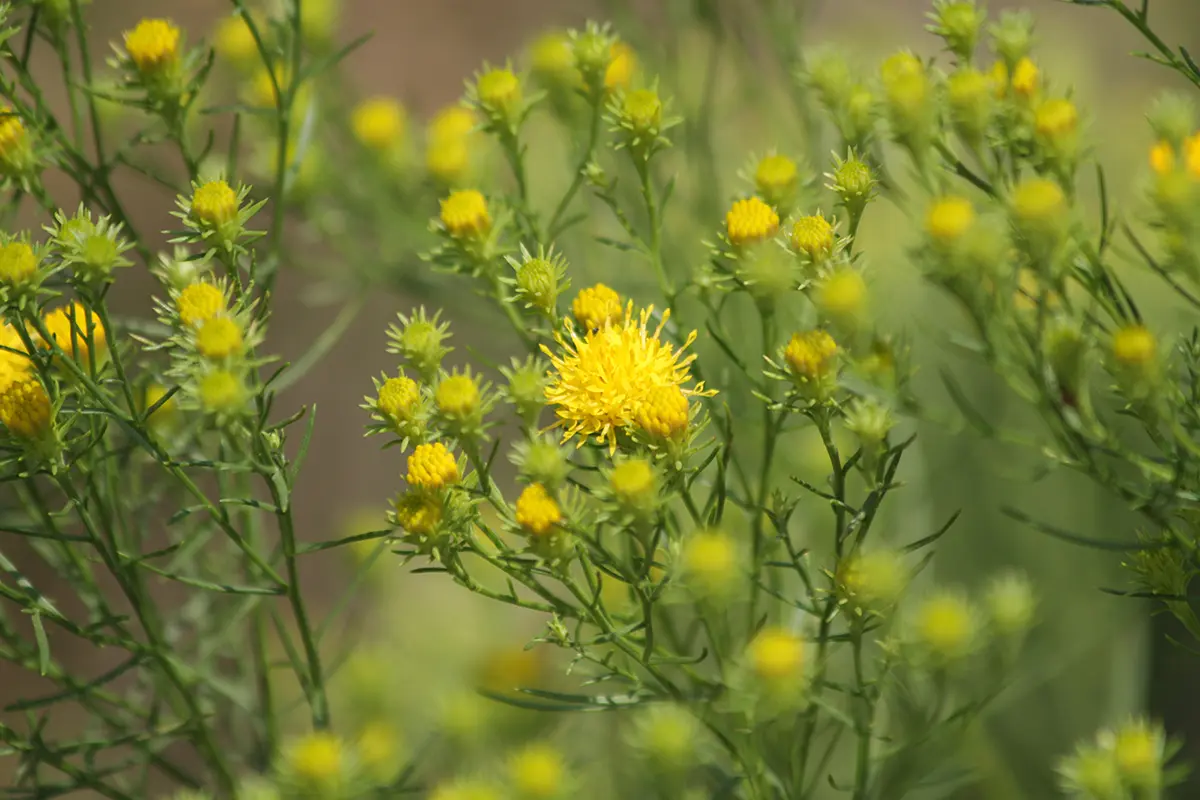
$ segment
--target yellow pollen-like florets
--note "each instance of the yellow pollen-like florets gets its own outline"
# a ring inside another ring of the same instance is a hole
[[[945,591],[931,597],[919,608],[916,621],[917,633],[922,643],[938,656],[945,658],[962,657],[970,648],[977,630],[972,608],[966,599],[953,592]]]
[[[1049,138],[1063,137],[1075,132],[1078,126],[1078,111],[1074,103],[1066,99],[1059,98],[1049,100],[1039,105],[1035,113],[1035,129],[1039,135]]]
[[[866,282],[858,271],[851,268],[845,268],[837,271],[825,278],[819,285],[816,296],[816,305],[827,316],[844,321],[850,320],[861,314],[866,301],[867,289]]]
[[[1157,344],[1155,336],[1145,327],[1139,324],[1132,324],[1117,330],[1112,336],[1112,350],[1113,358],[1120,364],[1124,366],[1141,366],[1151,363],[1156,356]]]
[[[805,254],[813,261],[819,261],[827,258],[832,254],[834,246],[834,233],[832,225],[822,215],[812,215],[799,218],[793,225],[791,240],[792,246],[797,252]]]
[[[647,395],[636,414],[635,423],[638,428],[653,437],[661,439],[673,438],[687,429],[689,418],[689,409],[688,398],[679,387],[668,385],[656,388]]]
[[[0,422],[12,435],[25,439],[36,439],[49,429],[52,410],[50,400],[42,383],[35,377],[14,378],[5,385],[0,385]]]
[[[1183,151],[1185,167],[1191,178],[1195,180],[1200,180],[1200,132],[1186,138],[1183,144]]]
[[[579,291],[572,304],[572,312],[576,320],[584,331],[597,330],[622,319],[623,311],[620,294],[602,283]]]
[[[213,284],[205,282],[196,282],[185,287],[176,298],[176,309],[181,322],[187,326],[197,327],[225,311],[226,301],[223,292]]]
[[[491,69],[479,77],[476,86],[476,91],[480,104],[485,108],[496,112],[507,113],[513,111],[520,102],[521,98],[521,86],[517,76],[509,69],[505,68]]]
[[[630,46],[622,42],[615,42],[610,49],[610,60],[605,72],[604,82],[606,89],[611,90],[627,86],[631,81],[637,65],[636,55]]]
[[[1021,182],[1014,190],[1012,201],[1014,211],[1018,218],[1026,223],[1039,225],[1053,223],[1061,217],[1066,209],[1066,197],[1061,187],[1052,180],[1041,178],[1032,178]]]
[[[534,483],[525,488],[517,500],[515,507],[515,520],[527,532],[535,536],[542,536],[548,533],[562,521],[562,511],[557,503],[542,484]]]
[[[161,71],[176,61],[179,54],[180,30],[167,19],[143,19],[131,30],[125,33],[125,48],[129,57],[141,73],[148,74]]]
[[[965,198],[958,196],[947,196],[939,199],[930,205],[926,215],[926,229],[931,238],[938,244],[946,245],[958,242],[974,223],[976,215],[972,203]]]
[[[106,345],[105,331],[99,320],[79,302],[75,302],[68,306],[61,306],[44,315],[43,323],[49,335],[67,355],[85,363],[88,359],[89,351],[88,335],[91,335],[91,344],[95,346],[98,353],[103,352]]]
[[[663,108],[662,102],[657,92],[650,89],[643,89],[630,92],[625,95],[622,107],[621,118],[633,131],[644,134],[654,131],[660,126]]]
[[[551,360],[553,369],[552,380],[546,391],[546,400],[557,408],[558,426],[565,429],[564,441],[578,435],[580,447],[590,436],[609,443],[610,451],[615,450],[617,432],[638,424],[642,407],[651,400],[658,402],[657,389],[674,386],[686,397],[716,393],[704,390],[702,384],[692,388],[683,388],[691,379],[689,367],[695,355],[682,356],[682,352],[694,341],[696,333],[690,333],[680,349],[660,338],[670,312],[665,313],[657,329],[646,328],[653,308],[644,309],[635,320],[631,302],[627,307],[624,320],[587,333],[583,337],[571,332],[568,338],[556,337],[562,350],[557,354],[543,345],[543,351]]]
[[[480,405],[480,390],[477,381],[467,373],[446,377],[439,383],[435,392],[435,400],[438,410],[449,417],[464,418],[478,410]]]
[[[419,536],[424,536],[432,533],[442,519],[443,513],[442,501],[437,497],[421,492],[415,492],[402,495],[396,504],[396,520],[406,531]]]
[[[227,370],[217,370],[206,374],[199,384],[199,395],[202,405],[207,411],[215,413],[229,412],[241,407],[245,398],[245,388],[241,380],[234,374]]]
[[[35,276],[38,266],[38,260],[34,251],[27,243],[19,241],[13,241],[0,246],[0,283],[10,285],[18,285],[26,282]]]
[[[749,646],[749,660],[754,673],[761,679],[768,682],[776,682],[793,679],[802,666],[804,657],[804,642],[795,634],[782,628],[768,628],[759,632]]]
[[[404,134],[406,123],[404,109],[397,101],[388,97],[378,97],[365,100],[353,110],[351,122],[355,136],[365,146],[376,151],[384,151],[398,143]]]
[[[1035,63],[1027,57],[1020,59],[1013,69],[1011,83],[1012,88],[1017,94],[1027,98],[1031,97],[1038,91],[1039,71]]]
[[[224,179],[219,179],[207,182],[195,189],[190,205],[192,217],[198,222],[213,226],[223,225],[237,218],[239,201],[237,194]]]
[[[7,105],[1,105],[0,110],[0,159],[11,162],[21,148],[25,146],[27,138],[27,132],[19,116]]]
[[[780,222],[778,214],[774,209],[757,196],[735,201],[726,216],[726,226],[728,239],[734,246],[741,246],[762,240],[774,234],[778,229]]]
[[[820,330],[814,330],[806,332],[794,334],[785,350],[785,360],[796,375],[809,379],[817,379],[830,373],[839,350],[837,344],[827,332]]]
[[[484,195],[476,190],[468,189],[455,191],[441,201],[440,220],[450,236],[461,239],[482,237],[490,230],[492,222]]]
[[[614,468],[610,476],[610,485],[617,499],[626,503],[634,503],[645,497],[655,489],[656,480],[654,471],[648,460],[641,458],[635,458],[623,461]]]
[[[419,385],[409,377],[401,375],[386,380],[379,390],[376,405],[379,411],[389,418],[396,421],[402,421],[410,419],[419,401],[420,395]]]
[[[1118,770],[1124,778],[1133,784],[1140,785],[1152,784],[1158,778],[1163,754],[1163,743],[1161,733],[1143,720],[1135,720],[1117,729],[1113,742],[1113,757]]]
[[[441,442],[418,445],[408,459],[406,480],[409,484],[417,487],[436,490],[457,482],[460,478],[458,466],[454,457]]]
[[[226,358],[241,352],[244,344],[242,330],[236,321],[226,316],[216,316],[202,323],[196,334],[196,348],[199,353],[206,358],[215,360]]]

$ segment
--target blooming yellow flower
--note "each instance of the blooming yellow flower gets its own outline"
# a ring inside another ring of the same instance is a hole
[[[1066,197],[1061,187],[1052,180],[1041,178],[1031,178],[1023,181],[1014,189],[1012,200],[1013,210],[1019,220],[1027,225],[1040,228],[1056,227],[1061,221],[1067,210]]]
[[[124,36],[126,53],[139,71],[144,75],[159,73],[178,61],[181,35],[179,28],[166,19],[143,19],[131,30],[126,32]]]
[[[562,520],[562,512],[560,507],[542,484],[535,483],[526,487],[518,498],[515,507],[515,518],[517,523],[528,533],[534,536],[543,536],[552,531]]]
[[[0,390],[10,381],[26,376],[32,368],[25,346],[16,328],[7,323],[0,322],[0,346],[7,349],[0,349]]]
[[[634,132],[641,135],[650,135],[660,127],[662,119],[663,104],[657,92],[650,89],[641,89],[627,93],[624,98],[621,111],[621,121]]]
[[[770,206],[757,196],[735,201],[726,216],[726,226],[728,239],[734,246],[741,246],[762,240],[771,236],[778,230],[780,222],[778,213]]]
[[[821,261],[827,258],[832,254],[835,244],[833,227],[822,215],[811,215],[799,218],[793,225],[791,240],[793,248],[798,252],[804,254],[814,261]]]
[[[1170,143],[1164,140],[1160,140],[1153,145],[1150,151],[1149,158],[1150,165],[1155,173],[1159,175],[1164,175],[1170,173],[1175,167],[1176,158],[1174,150]]]
[[[74,302],[68,306],[61,306],[44,315],[43,323],[49,335],[67,355],[81,362],[87,362],[89,354],[88,336],[91,335],[91,344],[96,347],[97,354],[104,353],[106,346],[106,338],[105,331],[99,319],[78,302]]]
[[[196,335],[196,349],[204,357],[213,360],[223,359],[242,352],[244,342],[242,330],[235,320],[227,316],[218,316],[209,319],[201,324]]]
[[[1045,101],[1038,106],[1035,112],[1035,128],[1038,134],[1049,139],[1057,139],[1074,133],[1078,126],[1078,111],[1074,103],[1064,98],[1056,98]]]
[[[295,742],[288,749],[285,755],[288,771],[307,786],[336,784],[341,777],[346,763],[346,754],[344,744],[336,735],[326,731],[316,731]]]
[[[648,393],[635,415],[635,424],[637,428],[656,439],[670,439],[675,438],[686,430],[689,419],[689,405],[687,395],[677,386],[666,385],[655,388]]]
[[[14,377],[6,383],[0,383],[0,422],[12,435],[29,440],[37,439],[50,429],[52,407],[44,386],[35,376]]]
[[[815,300],[818,308],[828,317],[844,322],[849,322],[863,313],[867,295],[866,282],[857,270],[847,267],[834,272],[821,281],[817,289]]]
[[[679,349],[659,338],[670,314],[668,310],[657,328],[651,332],[647,327],[653,308],[643,309],[635,320],[630,302],[623,320],[589,332],[583,338],[571,331],[568,338],[556,336],[562,351],[557,354],[544,345],[543,352],[550,358],[553,369],[552,380],[546,391],[547,402],[556,406],[557,425],[565,429],[563,441],[579,435],[581,447],[589,437],[608,442],[610,450],[615,452],[617,433],[636,424],[645,404],[656,397],[657,389],[674,386],[687,398],[699,395],[708,396],[716,392],[705,391],[702,384],[687,389],[683,386],[691,380],[689,365],[696,356],[682,353],[695,340],[696,332],[692,331]]]
[[[481,106],[491,112],[504,115],[513,113],[520,104],[522,95],[520,82],[516,75],[509,68],[496,68],[486,72],[479,77],[476,83],[476,93]]]
[[[204,376],[199,383],[199,395],[202,406],[211,413],[227,413],[241,408],[245,400],[245,388],[240,378],[228,370],[215,370]]]
[[[561,81],[574,72],[575,60],[569,37],[563,31],[549,31],[538,38],[530,48],[530,59],[534,72],[547,79],[554,81]]]
[[[632,458],[623,461],[615,467],[609,477],[610,485],[617,500],[626,505],[638,505],[656,490],[656,479],[654,471],[649,461],[643,458]]]
[[[604,284],[597,284],[579,292],[572,304],[572,312],[576,320],[584,331],[596,330],[620,321],[623,316],[622,302],[619,294]]]
[[[400,142],[405,132],[406,120],[404,109],[397,101],[389,97],[376,97],[364,101],[354,108],[351,119],[351,126],[356,137],[363,145],[372,150],[383,151],[393,147]]]
[[[1130,784],[1138,786],[1154,785],[1160,778],[1164,745],[1162,731],[1143,720],[1134,720],[1119,728],[1115,733],[1113,744],[1113,757],[1118,771]]]
[[[462,140],[472,133],[478,123],[475,113],[463,106],[455,105],[447,107],[436,114],[429,124],[427,136],[430,140],[444,141],[449,140]]]
[[[26,159],[29,149],[28,133],[20,118],[9,105],[0,105],[0,161],[10,169],[17,169]]]
[[[430,140],[426,152],[426,169],[440,182],[447,185],[456,185],[465,178],[470,164],[470,150],[465,140]]]
[[[439,411],[449,417],[460,419],[468,417],[480,408],[480,390],[477,380],[469,374],[456,374],[447,377],[440,381],[436,389],[434,399]]]
[[[424,492],[411,492],[403,495],[395,502],[396,522],[407,531],[418,536],[428,536],[442,520],[443,508],[441,499]]]
[[[486,200],[481,192],[473,189],[452,191],[440,204],[440,221],[450,235],[458,239],[479,238],[487,234],[491,227],[492,222],[488,209]]]
[[[950,245],[958,242],[974,223],[976,215],[972,203],[964,197],[951,195],[940,198],[930,205],[926,214],[926,230],[933,241],[941,245]]]
[[[1014,67],[1012,74],[1011,87],[1018,95],[1027,98],[1032,97],[1038,91],[1039,71],[1035,63],[1027,57],[1022,57]]]
[[[798,168],[796,162],[787,156],[780,154],[771,154],[760,159],[755,169],[754,180],[757,191],[764,197],[772,200],[776,203],[787,197],[796,186],[798,179]]]
[[[226,307],[226,300],[223,292],[216,286],[208,282],[198,281],[185,287],[176,298],[176,309],[181,322],[187,326],[196,327],[224,312]]]
[[[38,260],[37,256],[29,244],[21,241],[12,241],[0,247],[0,284],[15,286],[26,283],[35,276],[38,268]]]
[[[722,594],[731,588],[738,577],[738,552],[734,539],[724,532],[714,530],[696,532],[686,541],[681,552],[681,565],[688,585],[702,595],[713,595]]]
[[[605,88],[610,91],[628,86],[632,79],[637,66],[636,54],[631,47],[623,42],[613,42],[610,51],[610,60],[605,72],[604,81]]]
[[[834,367],[839,349],[834,339],[824,330],[813,330],[794,334],[785,349],[784,357],[789,366],[797,376],[811,380],[819,379],[829,374]]]
[[[838,576],[839,587],[845,595],[860,607],[877,608],[889,606],[894,603],[904,589],[908,579],[908,573],[899,555],[891,550],[876,550],[856,554],[845,563]]]
[[[379,411],[393,421],[405,421],[410,419],[417,406],[420,396],[420,389],[416,382],[406,376],[403,375],[387,379],[378,391],[376,406]]]
[[[1115,331],[1112,338],[1112,354],[1115,361],[1119,364],[1130,367],[1138,367],[1147,365],[1155,359],[1157,351],[1157,344],[1155,336],[1145,326],[1138,324],[1130,324]]]
[[[407,482],[416,487],[436,490],[457,482],[460,478],[458,466],[454,457],[441,442],[418,445],[409,457],[407,463]]]
[[[224,179],[220,179],[207,182],[198,187],[194,191],[190,206],[192,217],[198,222],[213,226],[220,226],[237,218],[239,202],[237,194]]]
[[[566,766],[561,753],[554,747],[546,743],[535,743],[529,745],[511,757],[508,764],[509,778],[519,797],[531,800],[540,800],[557,796],[561,790],[566,777]]]
[[[771,683],[793,680],[802,667],[804,660],[804,643],[800,637],[788,630],[780,628],[766,628],[758,633],[750,645],[748,653],[750,665],[756,676],[765,681]]]

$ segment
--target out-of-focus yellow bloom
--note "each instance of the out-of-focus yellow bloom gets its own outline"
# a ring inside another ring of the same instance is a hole
[[[926,219],[926,229],[931,239],[939,245],[950,245],[958,242],[974,223],[976,216],[974,207],[968,199],[958,196],[945,196],[932,203],[927,210]]]
[[[395,99],[388,97],[375,97],[364,101],[354,108],[350,122],[356,138],[366,147],[379,153],[393,148],[401,142],[405,133],[407,122],[404,108]]]
[[[1076,133],[1078,126],[1078,110],[1074,103],[1064,98],[1054,98],[1041,103],[1035,111],[1035,128],[1038,134],[1049,139],[1058,139]]]
[[[794,682],[804,664],[804,644],[802,639],[791,631],[780,628],[764,628],[754,639],[749,646],[748,655],[749,665],[757,677],[767,683]]]
[[[818,285],[815,297],[816,306],[825,316],[842,323],[852,322],[864,313],[867,299],[867,285],[861,273],[849,266],[837,270],[824,278]]]
[[[634,507],[643,505],[647,499],[652,499],[656,489],[656,477],[650,462],[644,458],[631,458],[622,461],[615,466],[609,478],[611,488],[618,502],[626,506]]]
[[[91,346],[95,347],[97,355],[104,353],[107,345],[105,331],[99,319],[77,301],[67,306],[61,306],[44,315],[43,322],[48,334],[67,355],[82,363],[87,363],[89,356],[89,334]]]
[[[12,241],[0,246],[0,285],[17,286],[28,283],[36,276],[38,268],[38,258],[32,247],[24,241]]]
[[[781,154],[771,154],[761,158],[755,169],[754,178],[756,189],[759,194],[776,205],[790,196],[796,187],[799,175],[797,164],[793,159]]]
[[[937,657],[944,660],[955,660],[968,654],[974,646],[979,631],[975,612],[968,600],[957,592],[942,591],[926,599],[918,609],[916,619],[916,633],[921,644]]]
[[[1024,57],[1017,62],[1013,69],[1011,83],[1011,87],[1016,94],[1027,99],[1031,98],[1038,92],[1040,73],[1038,67],[1030,58]]]
[[[542,800],[559,795],[566,779],[567,768],[561,752],[548,743],[534,743],[527,746],[509,759],[508,772],[510,780],[519,797],[531,800]]]
[[[441,442],[420,444],[409,457],[407,463],[407,482],[412,486],[435,490],[458,482],[460,475],[457,463],[454,457]]]
[[[1176,157],[1174,149],[1168,141],[1160,140],[1153,145],[1149,154],[1149,162],[1154,172],[1159,175],[1164,175],[1171,172],[1175,167],[1176,161]]]
[[[561,31],[551,31],[544,34],[536,40],[530,49],[530,57],[534,73],[554,83],[564,82],[575,75],[575,62],[570,40],[566,33]]]
[[[244,340],[241,328],[235,320],[227,316],[216,316],[202,323],[196,334],[196,349],[204,357],[211,360],[218,360],[242,353]]]
[[[342,741],[335,735],[326,731],[315,731],[293,743],[285,752],[285,769],[310,790],[315,787],[336,785],[340,780],[346,767],[346,749]]]
[[[220,57],[236,65],[244,65],[258,59],[259,54],[258,47],[253,34],[243,14],[233,14],[222,19],[216,29],[214,36],[214,48]]]
[[[742,246],[766,239],[777,231],[780,223],[779,215],[771,206],[758,197],[751,197],[735,201],[726,215],[726,229],[729,242],[735,246]]]
[[[382,721],[368,722],[359,732],[356,741],[356,751],[361,763],[374,783],[381,785],[392,782],[399,774],[404,764],[400,756],[400,737],[394,726]]]
[[[623,42],[613,42],[610,52],[610,60],[604,76],[604,84],[606,89],[610,91],[628,86],[632,80],[637,67],[637,60],[636,55],[632,48]]]
[[[522,529],[533,536],[541,537],[551,533],[562,520],[562,511],[558,504],[542,484],[535,483],[526,487],[518,498],[515,507],[515,519]]]
[[[224,312],[226,307],[226,300],[223,292],[216,286],[208,282],[198,281],[185,287],[176,298],[176,309],[181,322],[187,326],[196,327]]]
[[[490,112],[504,116],[514,114],[521,102],[522,94],[520,81],[510,68],[496,68],[483,73],[476,82],[476,92],[480,105]]]
[[[42,383],[34,376],[10,378],[6,383],[0,381],[0,424],[12,434],[17,437],[28,440],[35,440],[45,434],[50,428],[52,409],[49,397]]]
[[[20,118],[9,105],[0,105],[0,162],[6,174],[20,173],[32,164],[33,156],[28,132]]]
[[[705,596],[719,596],[725,594],[736,585],[739,577],[739,556],[736,544],[728,534],[718,530],[709,530],[695,533],[685,541],[681,553],[681,564],[687,585],[699,594]]]
[[[215,370],[205,375],[199,382],[199,395],[203,408],[211,413],[230,413],[243,407],[247,391],[242,381],[238,376],[227,370]]]
[[[1132,324],[1121,328],[1114,332],[1111,345],[1113,358],[1118,364],[1128,367],[1143,367],[1153,362],[1157,355],[1157,344],[1156,337],[1145,326],[1138,324]]]

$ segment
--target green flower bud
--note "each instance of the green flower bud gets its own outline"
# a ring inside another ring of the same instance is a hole
[[[835,112],[843,107],[853,86],[849,64],[842,53],[837,50],[827,48],[818,51],[807,59],[803,76],[817,92],[820,100],[827,110]]]
[[[1036,598],[1031,584],[1027,577],[1020,573],[1008,572],[995,577],[990,583],[984,597],[984,605],[995,629],[1003,636],[1014,637],[1022,635],[1027,632],[1032,623],[1036,607]]]
[[[940,0],[934,4],[934,11],[930,14],[933,24],[929,26],[929,30],[943,39],[948,50],[955,54],[962,64],[971,61],[986,15],[984,11],[976,6],[974,0]]]
[[[558,488],[564,484],[571,468],[563,449],[551,439],[539,436],[517,444],[513,454],[513,460],[521,477],[531,483],[538,483],[550,489]]]
[[[971,67],[965,67],[951,75],[947,83],[947,92],[952,121],[957,132],[968,142],[974,145],[981,145],[995,109],[995,86],[992,78]]]
[[[1167,91],[1159,95],[1152,104],[1147,116],[1150,125],[1160,140],[1166,141],[1177,151],[1181,150],[1185,139],[1191,136],[1197,128],[1196,109],[1190,98],[1175,92]]]
[[[1027,11],[1004,11],[998,21],[989,28],[992,49],[1006,64],[1010,72],[1022,58],[1027,57],[1031,49],[1033,40],[1033,16]]]
[[[530,425],[536,424],[537,418],[546,403],[545,397],[547,366],[545,362],[536,357],[531,357],[522,362],[514,359],[512,366],[508,368],[502,368],[502,373],[507,379],[506,395],[508,400],[515,408],[521,419]]]
[[[827,187],[838,195],[842,205],[847,211],[850,217],[850,230],[854,229],[866,206],[873,199],[876,183],[871,168],[851,150],[845,160],[837,160],[834,171],[826,176],[829,180]]]
[[[439,320],[438,312],[428,318],[423,307],[408,316],[399,315],[400,324],[391,326],[387,333],[390,343],[387,352],[402,355],[425,382],[432,382],[436,377],[443,358],[453,349],[443,345],[449,337],[449,326]]]

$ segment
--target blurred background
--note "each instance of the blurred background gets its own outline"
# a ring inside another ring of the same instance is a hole
[[[1044,538],[1000,513],[1006,502],[1067,529],[1100,538],[1131,538],[1134,519],[1084,480],[1060,476],[1035,482],[1037,454],[987,444],[962,428],[922,422],[919,466],[913,469],[913,510],[936,524],[960,508],[965,512],[939,551],[938,580],[972,585],[1004,565],[1027,569],[1043,592],[1043,622],[1022,681],[1003,695],[994,715],[980,761],[997,790],[980,789],[980,798],[1053,796],[1050,763],[1076,739],[1145,706],[1190,742],[1186,752],[1200,757],[1200,702],[1191,690],[1200,674],[1196,658],[1168,645],[1148,606],[1100,592],[1100,587],[1128,587],[1115,553],[1086,551]],[[344,64],[355,94],[395,96],[408,106],[414,126],[461,95],[463,83],[483,62],[518,58],[537,34],[605,17],[603,5],[569,0],[343,0],[336,35],[345,42],[369,31],[375,36]],[[398,312],[437,298],[375,293],[326,359],[287,393],[281,414],[303,403],[317,404],[317,424],[296,504],[301,537],[321,541],[380,526],[388,500],[399,489],[401,458],[361,435],[367,414],[358,407],[373,375],[396,366],[384,350],[383,332]],[[1132,217],[1151,139],[1143,114],[1153,94],[1164,87],[1183,88],[1175,76],[1128,54],[1144,45],[1114,14],[1042,0],[987,3],[992,14],[1009,7],[1028,7],[1038,18],[1037,58],[1058,86],[1072,86],[1089,121],[1091,142],[1108,169],[1109,191]],[[950,369],[991,419],[1025,427],[1030,421],[983,370],[959,360],[944,343],[950,306],[922,286],[904,256],[915,235],[912,211],[880,203],[868,213],[862,236],[874,285],[885,324],[913,332],[922,394],[933,407],[949,408],[937,374]],[[423,674],[450,649],[499,647],[493,613],[437,575],[412,575],[385,559],[370,576],[385,585],[389,605],[375,627]],[[904,46],[932,56],[938,44],[924,29],[929,4],[923,0],[803,0],[808,18],[801,36],[806,46],[827,41],[843,45],[868,75],[884,56]],[[231,8],[221,0],[96,0],[91,16],[100,40],[115,40],[142,15],[170,16],[198,40]],[[309,278],[284,269],[267,348],[288,358],[304,351],[335,311],[312,307]],[[732,177],[751,153],[788,145],[779,132],[734,121],[721,136],[725,196],[736,190]],[[1153,0],[1155,27],[1200,51],[1200,0]],[[172,198],[132,181],[126,188],[132,212],[147,231],[167,227]],[[324,558],[305,576],[312,591],[333,596],[353,564]],[[145,313],[154,284],[142,270],[129,270],[119,284],[126,311]],[[459,348],[489,338],[488,325],[465,317],[453,319]],[[648,70],[654,69],[656,38],[642,34],[632,39]],[[1163,300],[1159,327],[1170,329],[1189,322]],[[757,79],[753,73],[729,73],[722,84],[729,93]],[[662,6],[651,0],[630,4],[633,12],[654,20]],[[604,279],[621,264],[587,264],[588,275]],[[734,19],[741,0],[715,0],[723,15]],[[18,696],[26,689],[17,680],[4,682],[0,695]],[[1144,297],[1162,296],[1152,282],[1132,280]],[[1181,797],[1200,796],[1200,784],[1183,793]]]

